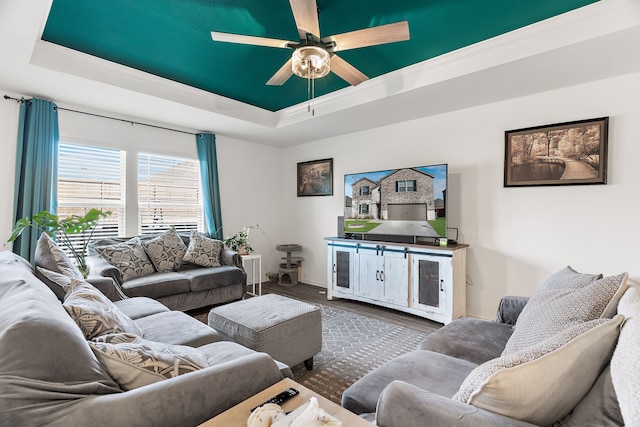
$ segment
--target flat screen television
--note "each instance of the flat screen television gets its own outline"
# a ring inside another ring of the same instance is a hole
[[[344,179],[345,189],[344,231],[347,238],[412,243],[434,243],[442,237],[447,237],[447,164],[433,165],[347,174]]]

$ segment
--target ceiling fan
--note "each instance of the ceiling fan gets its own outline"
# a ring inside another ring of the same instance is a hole
[[[212,31],[211,36],[214,41],[293,49],[292,57],[268,80],[267,85],[282,85],[294,74],[311,80],[325,76],[331,71],[350,84],[355,86],[369,78],[346,61],[334,53],[340,51],[406,40],[410,38],[408,25],[407,21],[398,22],[321,38],[319,28],[318,12],[316,0],[289,0],[300,38],[299,42],[260,37],[218,32]]]

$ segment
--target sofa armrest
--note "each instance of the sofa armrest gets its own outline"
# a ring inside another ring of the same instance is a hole
[[[508,296],[504,296],[500,301],[494,322],[504,323],[506,324],[515,325],[518,317],[525,305],[528,301],[530,297]]]
[[[108,298],[112,301],[117,301],[129,298],[122,292],[122,291],[119,285],[110,277],[105,277],[98,275],[94,275],[90,274],[87,278],[87,282],[96,287],[100,291]]]
[[[223,248],[221,252],[221,264],[226,265],[235,266],[243,270],[242,259],[238,252],[228,248]]]
[[[119,270],[100,255],[89,255],[86,259],[88,265],[90,269],[90,275],[95,276],[110,277],[118,284],[122,284],[122,278],[121,274]]]
[[[272,358],[264,353],[255,353],[225,363],[125,392],[99,396],[93,396],[82,399],[61,417],[56,418],[50,425],[134,426],[142,427],[173,426],[196,426],[219,414],[279,381],[283,378]]]
[[[401,381],[394,381],[385,388],[378,401],[376,416],[377,427],[423,427],[427,425],[457,427],[492,427],[496,426],[517,427],[535,427],[532,424],[491,412],[438,395]]]

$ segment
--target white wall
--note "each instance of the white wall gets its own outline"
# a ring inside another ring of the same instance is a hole
[[[336,217],[342,214],[343,180],[345,173],[443,163],[449,164],[448,211],[449,227],[459,227],[461,241],[470,245],[467,258],[468,288],[468,315],[492,319],[500,297],[505,294],[528,295],[549,275],[567,265],[586,272],[600,272],[606,275],[627,271],[633,276],[640,274],[640,240],[638,184],[640,180],[640,98],[630,94],[640,86],[640,74],[626,76],[567,88],[329,139],[291,148],[284,168],[289,182],[286,186],[285,202],[290,206],[297,225],[289,229],[288,238],[304,246],[303,282],[326,286],[326,246],[322,237],[336,235]],[[608,185],[503,188],[504,131],[508,130],[603,116],[610,116],[608,178]],[[295,198],[295,163],[323,158],[334,158],[334,196]]]
[[[11,102],[0,99],[0,133],[0,201],[0,242],[4,243],[11,233],[13,226],[14,191],[15,173],[17,130],[19,111],[19,105],[15,102]],[[1,249],[10,249],[12,244],[6,244]]]

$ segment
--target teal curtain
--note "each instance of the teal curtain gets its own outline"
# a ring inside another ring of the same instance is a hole
[[[57,213],[58,150],[59,132],[56,105],[50,101],[35,98],[28,100],[21,99],[18,132],[15,187],[14,194],[14,221],[24,217],[30,217],[35,213],[46,210],[52,213]],[[29,226],[13,244],[13,252],[32,261],[39,232]]]
[[[218,176],[218,172],[216,148],[216,139],[214,134],[201,133],[196,135],[196,140],[201,180],[203,192],[203,204],[205,224],[208,232],[212,237],[223,240],[222,219],[220,200],[220,190]]]

